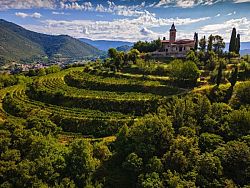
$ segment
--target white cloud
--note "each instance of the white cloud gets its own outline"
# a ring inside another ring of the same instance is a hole
[[[236,11],[230,13],[228,13],[227,16],[235,15],[236,13]]]
[[[221,15],[222,14],[218,14],[214,17],[220,17]]]
[[[111,1],[107,1],[107,6],[105,6],[102,4],[98,4],[95,6],[90,2],[85,2],[81,4],[77,2],[67,3],[60,2],[60,7],[63,9],[70,9],[77,10],[88,11],[103,12],[110,13],[118,15],[127,16],[135,16],[137,17],[142,15],[145,14],[145,9],[144,11],[145,3],[145,2],[140,3],[142,4],[136,5],[127,6],[125,5],[117,5],[113,2]]]
[[[23,9],[40,8],[46,8],[51,9],[56,7],[56,3],[55,0],[0,0],[0,10],[11,9]]]
[[[181,0],[180,2],[180,0],[176,2],[176,6],[178,7],[182,7],[185,8],[192,7],[196,4],[195,3],[194,1],[186,0]]]
[[[211,5],[215,4],[219,2],[224,2],[228,0],[161,0],[157,3],[153,4],[150,5],[153,7],[167,7],[171,6],[185,8],[191,8],[200,5]],[[230,0],[230,2],[235,3],[243,3],[250,2],[250,0]]]
[[[29,14],[20,12],[16,12],[15,15],[19,17],[24,18],[30,17],[33,18],[37,18],[37,19],[42,17],[42,15],[41,14],[36,12],[32,14]]]
[[[178,25],[186,25],[210,19],[209,17],[199,18],[195,19],[187,18],[156,18],[155,15],[145,12],[147,13],[137,18],[129,19],[116,19],[112,21],[101,21],[83,20],[63,21],[53,20],[49,20],[43,21],[41,25],[37,26],[33,25],[29,25],[23,26],[29,29],[40,32],[51,34],[67,34],[74,37],[78,38],[82,37],[96,39],[102,39],[123,40],[130,41],[145,40],[149,40],[156,39],[159,37],[168,36],[168,28],[165,33],[159,33],[153,32],[151,28],[156,28],[162,26],[170,26],[174,22],[178,28]],[[188,36],[194,36],[192,34]]]
[[[69,13],[61,12],[53,11],[52,14],[55,15],[71,15]]]
[[[154,34],[154,32],[144,27],[144,28],[141,29],[140,32],[142,35],[148,36]]]
[[[9,9],[22,9],[41,8],[54,9],[62,7],[65,8],[69,9],[84,10],[92,10],[94,9],[107,11],[118,10],[116,11],[122,10],[124,13],[126,10],[131,13],[131,12],[136,11],[141,11],[143,6],[144,8],[153,7],[165,7],[172,6],[184,8],[189,8],[200,5],[212,5],[219,2],[223,2],[228,1],[226,0],[159,0],[153,3],[146,6],[146,0],[139,5],[132,5],[128,6],[124,5],[117,5],[113,2],[115,1],[108,0],[108,6],[104,6],[103,4],[100,4],[94,7],[92,3],[89,1],[85,1],[83,2],[79,0],[0,0],[0,10]],[[230,2],[235,3],[245,3],[250,2],[250,0],[228,0]],[[127,14],[129,13],[125,13],[125,15]],[[133,1],[136,2],[135,0]]]
[[[41,18],[43,16],[39,13],[36,12],[32,14],[31,13],[30,17],[35,18]]]
[[[250,2],[250,0],[234,0],[234,3],[243,3]]]
[[[25,13],[19,12],[15,13],[16,16],[24,18],[28,17],[29,15]]]
[[[26,25],[25,27],[32,30],[49,34],[67,34],[74,37],[79,38],[83,37],[87,38],[96,39],[124,40],[133,42],[140,40],[151,40],[156,39],[159,37],[169,37],[168,29],[162,33],[155,32],[150,28],[154,28],[162,26],[166,26],[170,27],[173,21],[176,26],[178,31],[177,38],[188,38],[192,39],[194,31],[183,31],[178,28],[178,25],[187,25],[208,19],[207,17],[194,19],[188,18],[183,19],[181,18],[157,18],[149,13],[145,15],[132,19],[119,19],[108,22],[108,21],[75,20],[71,21],[46,20],[42,24],[38,26],[32,25]],[[204,35],[208,36],[211,34],[215,35],[217,34],[222,36],[227,43],[230,39],[232,28],[236,26],[237,32],[241,33],[241,41],[250,41],[250,19],[245,17],[237,19],[231,19],[224,22],[225,23],[212,24],[204,26],[195,31],[199,33],[199,37]]]
[[[172,3],[174,2],[171,0],[161,0],[156,4],[155,5],[154,3],[155,7],[167,6]]]
[[[222,0],[160,0],[156,5],[155,3],[155,7],[167,7],[172,6],[184,8],[191,8],[195,6],[202,5],[212,5],[221,1],[224,1]]]
[[[117,5],[112,1],[107,0],[105,4],[100,4],[94,5],[89,1],[81,2],[83,1],[75,0],[0,0],[0,10],[11,9],[29,9],[36,8],[57,9],[74,10],[85,11],[104,12],[125,16],[133,16],[137,17],[142,15],[145,14],[146,3],[144,1],[140,4],[132,5]]]
[[[91,2],[85,2],[81,4],[77,4],[79,3],[77,2],[68,3],[60,2],[60,7],[63,9],[79,10],[86,11],[90,11],[94,9],[94,8]]]
[[[217,34],[223,36],[226,41],[229,41],[231,34],[232,28],[235,27],[241,35],[241,40],[244,41],[250,41],[250,21],[248,18],[244,17],[237,19],[231,19],[224,22],[225,23],[207,25],[202,27],[201,27],[199,32],[205,34]]]

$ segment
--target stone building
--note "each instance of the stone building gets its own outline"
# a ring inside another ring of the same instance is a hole
[[[175,27],[174,23],[173,23],[169,32],[169,40],[166,40],[165,36],[162,41],[161,39],[162,44],[162,48],[156,51],[151,54],[154,57],[177,57],[182,58],[186,56],[187,52],[194,48],[195,47],[195,43],[199,40],[198,39],[196,34],[193,40],[189,39],[182,39],[176,40],[176,33],[177,31]]]

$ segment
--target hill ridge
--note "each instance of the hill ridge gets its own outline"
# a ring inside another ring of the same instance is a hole
[[[0,18],[1,33],[0,34],[0,56],[2,59],[13,60],[19,60],[28,58],[44,56],[52,57],[57,54],[61,54],[63,57],[74,58],[82,58],[88,56],[95,56],[100,55],[101,51],[91,45],[74,38],[67,35],[51,35],[39,33],[32,31],[26,29],[22,27],[11,22],[6,21]],[[19,46],[22,44],[26,44],[28,45]]]

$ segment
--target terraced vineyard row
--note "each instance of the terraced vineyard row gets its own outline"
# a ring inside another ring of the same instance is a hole
[[[48,103],[70,107],[97,109],[106,112],[116,111],[128,114],[141,115],[151,112],[155,112],[160,102],[164,101],[164,97],[158,95],[154,95],[150,93],[128,92],[119,92],[103,91],[86,89],[80,89],[76,87],[72,87],[67,85],[64,81],[63,77],[62,72],[50,76],[42,77],[35,81],[29,93],[29,96],[35,99]],[[77,72],[73,72],[72,74],[77,74]],[[88,75],[94,78],[94,75]],[[67,72],[64,73],[67,75]]]
[[[5,114],[23,118],[38,114],[42,116],[46,116],[58,125],[62,127],[64,132],[79,133],[86,135],[92,135],[96,137],[100,137],[113,135],[117,132],[119,128],[125,124],[129,125],[145,114],[157,111],[159,105],[167,100],[167,94],[184,92],[180,89],[169,87],[158,81],[147,81],[135,78],[134,79],[106,77],[84,73],[82,68],[71,68],[59,72],[36,78],[31,85],[19,85],[6,89],[5,94],[1,95],[3,100],[2,112]],[[70,84],[75,82],[80,84],[78,85]],[[154,92],[158,93],[155,96]]]
[[[76,71],[78,72],[72,72],[65,76],[65,82],[69,85],[79,88],[86,88],[94,90],[112,91],[117,92],[139,92],[142,94],[152,94],[162,96],[167,96],[180,93],[184,91],[181,89],[167,85],[165,85],[163,81],[144,80],[139,77],[130,78],[126,78],[123,76],[121,77],[115,74],[115,78],[108,75],[110,74],[104,74],[104,76],[97,75],[93,75],[88,73],[82,72]]]
[[[111,135],[115,133],[118,129],[120,127],[125,124],[129,124],[133,122],[133,117],[128,116],[115,112],[110,113],[106,113],[95,110],[82,109],[74,108],[67,108],[59,106],[43,103],[42,102],[29,99],[25,92],[25,86],[21,85],[18,85],[8,92],[4,99],[3,104],[3,109],[12,115],[25,118],[33,114],[42,114],[48,117],[57,124],[62,127],[64,131],[70,132],[74,132],[83,133],[86,135],[103,136]]]
[[[81,89],[74,87],[69,86],[65,83],[63,78],[59,77],[55,77],[58,75],[54,75],[56,76],[52,78],[41,78],[35,82],[36,86],[38,86],[40,90],[41,89],[43,88],[50,92],[54,92],[56,90],[55,89],[64,91],[65,94],[71,96],[76,97],[97,98],[108,99],[112,99],[116,98],[118,100],[149,100],[153,98],[161,99],[160,98],[162,97],[151,94],[146,93],[130,92],[117,92],[101,91],[97,90]]]

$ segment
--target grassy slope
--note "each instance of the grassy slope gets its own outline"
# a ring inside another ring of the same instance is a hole
[[[100,51],[96,48],[90,45],[68,36],[64,35],[55,36],[51,35],[42,34],[30,31],[23,28],[15,24],[8,22],[4,20],[0,19],[0,26],[1,30],[0,35],[0,55],[5,57],[7,59],[11,58],[14,59],[28,58],[34,55],[40,56],[42,55],[46,55],[50,57],[56,54],[61,54],[65,57],[69,57],[80,58],[86,56],[99,55]]]
[[[10,30],[9,29],[0,27],[0,56],[4,57],[8,60],[14,59],[14,60],[22,58],[29,58],[33,56],[46,55],[41,47],[41,46],[19,35],[18,35]]]

